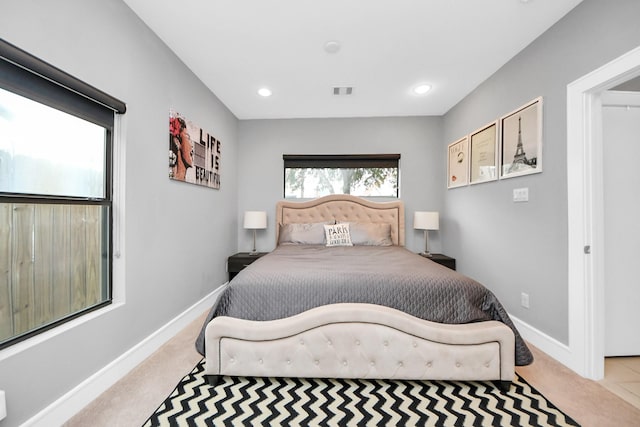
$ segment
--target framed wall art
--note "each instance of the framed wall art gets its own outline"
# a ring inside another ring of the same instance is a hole
[[[221,142],[212,135],[174,111],[170,109],[169,120],[169,179],[186,182],[216,189],[220,189],[220,176]]]
[[[496,121],[485,126],[470,134],[469,138],[470,164],[470,184],[475,184],[484,182],[497,180],[498,176],[497,163],[498,160],[497,151],[498,122]]]
[[[542,172],[542,97],[538,97],[500,119],[501,134],[500,143],[500,178],[502,179]]]
[[[469,163],[468,148],[468,139],[465,135],[465,137],[448,145],[448,166],[447,170],[448,176],[448,182],[447,187],[448,189],[464,186],[468,184],[468,167]]]

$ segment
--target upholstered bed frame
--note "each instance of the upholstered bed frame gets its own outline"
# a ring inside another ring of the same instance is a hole
[[[391,225],[391,240],[394,245],[405,246],[405,222],[404,205],[402,201],[374,202],[348,195],[332,195],[304,202],[281,201],[276,204],[276,224],[327,222],[331,221],[387,223]],[[276,242],[279,242],[279,227],[276,227]]]
[[[513,331],[500,321],[489,321],[458,325],[442,324],[423,320],[391,308],[370,304],[344,303],[319,307],[288,318],[269,321],[251,321],[222,316],[214,318],[206,327],[206,374],[210,383],[215,384],[221,375],[239,376],[345,378],[436,380],[485,380],[498,381],[502,389],[507,389],[514,377],[515,341]],[[392,224],[392,240],[394,245],[405,245],[404,207],[401,201],[376,203],[351,196],[335,195],[305,202],[280,201],[277,205],[277,224],[320,222],[332,220],[359,222],[386,222]]]

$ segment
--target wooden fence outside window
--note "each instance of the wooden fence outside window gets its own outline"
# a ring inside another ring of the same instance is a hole
[[[103,224],[108,223],[106,209],[98,205],[6,203],[0,203],[0,343],[7,341],[41,327],[52,323],[107,300],[109,290],[103,277],[107,272],[105,257]]]

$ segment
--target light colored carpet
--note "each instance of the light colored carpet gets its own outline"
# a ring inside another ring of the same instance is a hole
[[[190,372],[201,357],[195,350],[193,343],[204,320],[205,313],[125,377],[109,389],[64,425],[68,427],[85,426],[99,427],[103,426],[140,427],[172,391],[184,375]],[[636,427],[640,425],[640,409],[634,407],[606,389],[596,382],[580,377],[536,348],[531,346],[535,359],[531,366],[517,368],[518,373],[559,408],[585,427],[615,426],[620,427]]]
[[[626,427],[640,427],[640,410],[609,391],[597,382],[583,378],[530,344],[535,359],[534,363],[525,367],[517,367],[517,372],[558,407],[577,421],[584,427],[603,427],[607,426]]]
[[[206,312],[184,329],[126,376],[115,384],[64,425],[70,427],[112,427],[141,426],[171,392],[186,373],[190,372],[202,357],[195,349],[194,343],[206,316]]]

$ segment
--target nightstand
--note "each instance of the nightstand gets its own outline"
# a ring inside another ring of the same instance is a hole
[[[229,276],[230,281],[242,270],[253,262],[268,253],[266,252],[260,252],[255,255],[251,255],[250,253],[246,252],[240,252],[228,257],[227,264],[227,268]]]
[[[426,255],[420,254],[420,255],[433,261],[444,266],[449,268],[453,270],[456,270],[456,261],[455,259],[445,255],[436,253],[432,253],[430,257],[424,256]]]

